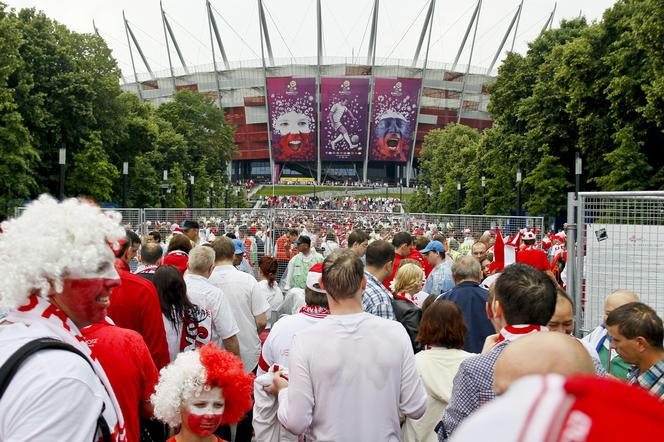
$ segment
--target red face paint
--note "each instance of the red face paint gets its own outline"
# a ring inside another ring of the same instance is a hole
[[[221,424],[225,405],[224,399],[220,388],[214,387],[209,390],[205,390],[198,396],[185,402],[181,408],[182,421],[184,429],[199,436],[207,436],[212,434],[218,427]]]
[[[97,279],[68,279],[64,280],[62,293],[53,295],[54,304],[64,312],[79,328],[98,322],[106,316],[107,310],[110,304],[110,298],[111,290],[120,285],[120,281],[116,279],[95,278]]]

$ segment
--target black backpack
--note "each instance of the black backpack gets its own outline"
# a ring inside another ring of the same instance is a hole
[[[40,350],[49,349],[55,349],[68,351],[79,355],[93,368],[88,359],[76,348],[64,342],[51,338],[40,338],[29,342],[22,346],[11,356],[7,360],[0,368],[0,399],[2,398],[12,379],[18,371],[21,365],[32,355]],[[102,404],[101,414],[97,420],[97,427],[102,436],[104,442],[111,442],[111,434],[107,423],[103,417],[103,412],[106,404]],[[97,441],[95,433],[95,438],[93,442]]]

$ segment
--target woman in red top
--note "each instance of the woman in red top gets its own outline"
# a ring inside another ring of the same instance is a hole
[[[199,350],[180,353],[174,362],[161,370],[159,382],[151,399],[156,417],[168,424],[173,429],[180,428],[175,435],[166,442],[225,442],[214,434],[220,425],[237,423],[252,406],[253,374],[245,374],[241,360],[231,353],[219,349],[213,344],[208,344]]]

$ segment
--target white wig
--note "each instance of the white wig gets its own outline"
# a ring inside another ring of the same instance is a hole
[[[201,394],[206,384],[206,371],[200,360],[199,351],[186,351],[178,354],[174,362],[161,369],[159,380],[154,393],[150,399],[154,407],[154,414],[156,418],[168,424],[172,427],[178,426],[181,422],[180,407],[184,402]]]
[[[103,212],[91,202],[79,199],[68,199],[60,203],[52,197],[44,194],[29,205],[20,217],[3,222],[0,237],[0,275],[4,276],[0,289],[0,308],[15,308],[25,303],[31,292],[36,291],[43,297],[47,297],[51,286],[58,292],[62,291],[63,279],[80,275],[91,275],[97,273],[103,264],[108,263],[113,266],[114,255],[108,243],[117,247],[117,242],[125,237],[125,230],[120,226],[121,215],[116,212]]]

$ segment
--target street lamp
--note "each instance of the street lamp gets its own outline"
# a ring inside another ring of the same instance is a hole
[[[214,185],[214,181],[211,181],[210,184],[209,204],[209,207],[211,208],[213,207],[213,203]]]
[[[167,192],[169,188],[168,179],[168,170],[163,170],[163,180],[161,187],[163,192],[162,193],[162,208],[165,208],[167,204],[166,197]]]
[[[64,199],[65,191],[65,180],[66,158],[66,144],[63,142],[59,150],[60,179],[59,184],[59,199],[62,200]]]
[[[482,194],[481,195],[481,214],[484,215],[485,211],[485,195],[486,181],[485,176],[482,176],[481,179]]]
[[[189,195],[190,208],[194,208],[194,189],[195,179],[193,174],[192,173],[189,177],[190,184]]]
[[[456,187],[457,192],[456,197],[456,205],[457,213],[460,213],[461,190],[461,184],[460,180],[457,180]]]
[[[578,194],[580,190],[580,183],[582,172],[582,159],[580,156],[579,152],[576,152],[575,157],[575,199],[579,200],[578,199]]]
[[[122,207],[126,208],[128,205],[127,201],[128,197],[128,177],[129,165],[128,161],[124,161],[123,164],[122,174],[123,176],[123,203]]]
[[[520,217],[521,211],[521,191],[522,171],[520,167],[520,166],[517,167],[516,176],[516,215]]]

